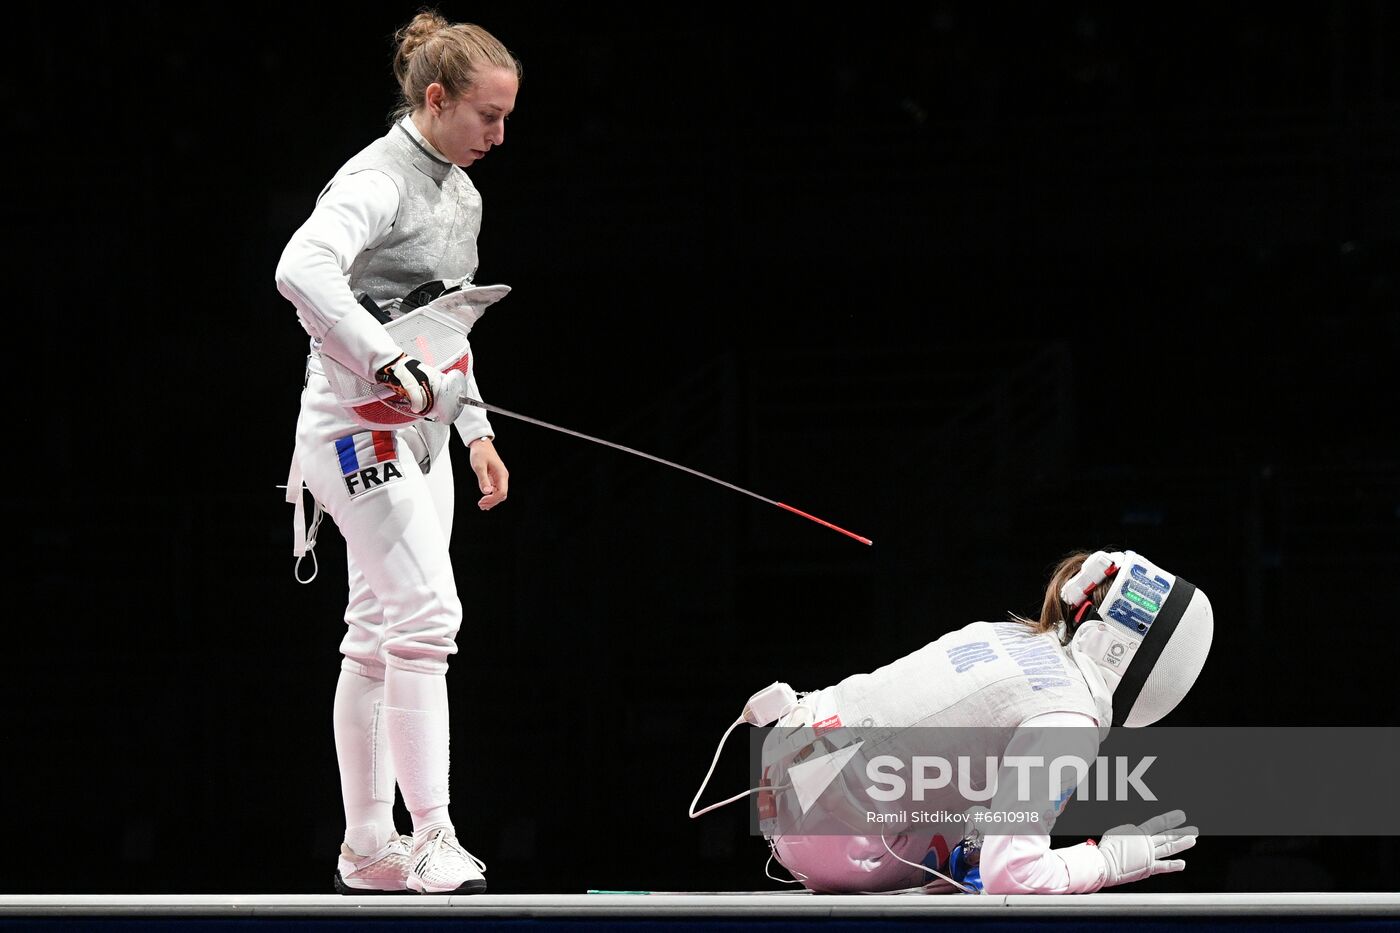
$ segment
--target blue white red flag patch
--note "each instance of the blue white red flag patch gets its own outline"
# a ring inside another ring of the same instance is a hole
[[[352,499],[392,481],[402,479],[403,475],[398,464],[396,438],[393,431],[367,431],[345,436],[334,441],[348,495]]]

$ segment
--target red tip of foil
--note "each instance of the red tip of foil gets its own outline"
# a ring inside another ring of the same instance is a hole
[[[856,534],[838,526],[781,502],[775,502],[776,505],[785,510],[810,520],[844,535],[868,546],[874,545],[872,540]]]

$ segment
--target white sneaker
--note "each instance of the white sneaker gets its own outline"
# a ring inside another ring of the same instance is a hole
[[[395,835],[371,855],[358,855],[347,844],[342,843],[334,883],[335,890],[340,894],[351,895],[406,894],[412,837]]]
[[[406,882],[409,889],[424,894],[476,894],[486,891],[486,882],[483,876],[486,864],[465,850],[457,840],[452,830],[444,827],[419,835],[414,841],[410,868]]]

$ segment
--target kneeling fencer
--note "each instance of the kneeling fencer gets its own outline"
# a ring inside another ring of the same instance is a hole
[[[453,423],[467,447],[486,511],[506,498],[508,475],[492,445],[493,431],[480,408],[462,408],[462,395],[479,399],[466,332],[484,309],[508,289],[474,287],[482,198],[464,170],[504,141],[504,121],[515,106],[520,65],[499,41],[478,26],[450,23],[424,11],[399,32],[394,68],[403,96],[398,119],[386,134],[350,159],[323,189],[310,216],[286,245],[275,278],[312,340],[287,497],[297,505],[297,554],[307,553],[322,509],[332,517],[346,541],[350,589],[333,721],[346,823],[334,884],[341,893],[474,893],[485,890],[484,865],[459,844],[449,809],[448,659],[455,651],[462,610],[448,552],[454,509],[453,475],[446,445]],[[413,820],[413,836],[399,836],[392,819],[396,785]],[[308,542],[300,512],[303,479],[318,505]]]
[[[763,743],[761,787],[698,811],[692,802],[691,817],[757,793],[760,826],[775,858],[809,889],[830,894],[919,889],[932,893],[981,890],[992,894],[1089,892],[1185,868],[1175,856],[1194,845],[1198,833],[1179,812],[1109,830],[1099,842],[1051,849],[1050,827],[1083,774],[1050,784],[1042,822],[1017,824],[1001,834],[965,830],[973,823],[953,819],[937,830],[911,823],[907,810],[872,816],[868,797],[860,798],[840,776],[844,763],[881,735],[935,734],[982,747],[963,749],[971,760],[1025,761],[1048,737],[1090,763],[1110,726],[1144,727],[1164,717],[1184,698],[1204,666],[1214,630],[1211,604],[1202,591],[1134,552],[1072,553],[1052,573],[1039,619],[970,624],[893,663],[800,697],[780,682],[755,695],[735,724],[775,725]],[[814,785],[798,772],[827,764],[830,774]]]

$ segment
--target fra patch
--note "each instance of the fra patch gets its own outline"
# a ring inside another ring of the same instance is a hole
[[[395,434],[390,431],[366,431],[337,439],[334,444],[349,498],[353,499],[387,483],[402,479],[403,475],[397,463],[397,450]]]

